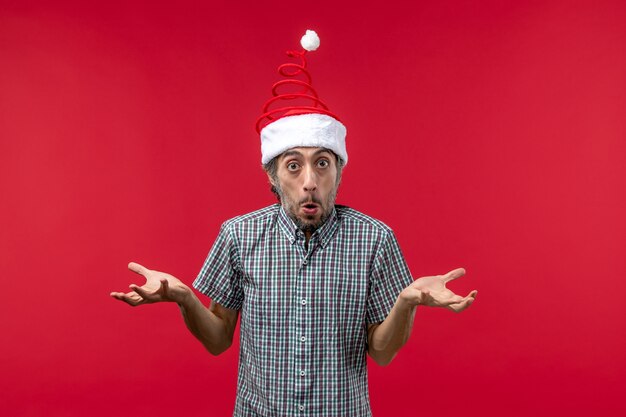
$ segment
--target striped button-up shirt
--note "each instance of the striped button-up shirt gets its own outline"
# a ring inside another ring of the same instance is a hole
[[[411,283],[412,279],[392,230],[381,222],[350,208],[337,205],[327,220],[311,237],[307,245],[304,236],[280,205],[276,204],[225,222],[193,286],[222,306],[240,311],[240,353],[237,398],[234,413],[236,417],[261,416],[370,416],[366,361],[368,324],[382,322],[389,313],[402,289]]]

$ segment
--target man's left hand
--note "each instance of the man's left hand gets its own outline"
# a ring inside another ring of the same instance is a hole
[[[464,268],[459,268],[442,275],[423,277],[416,280],[402,291],[399,298],[411,307],[422,305],[434,307],[445,307],[456,312],[461,312],[472,304],[475,299],[477,294],[476,290],[471,291],[468,295],[464,297],[457,295],[447,288],[445,284],[466,274]]]

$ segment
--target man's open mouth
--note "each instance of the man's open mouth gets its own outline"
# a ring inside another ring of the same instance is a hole
[[[301,205],[302,211],[305,215],[315,215],[317,214],[319,209],[319,205],[314,203],[306,203]]]

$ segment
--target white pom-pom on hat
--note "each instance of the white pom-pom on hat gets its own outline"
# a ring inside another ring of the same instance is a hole
[[[300,43],[303,48],[308,51],[315,51],[320,45],[320,41],[319,37],[315,31],[311,30],[306,30],[305,35],[301,39]]]

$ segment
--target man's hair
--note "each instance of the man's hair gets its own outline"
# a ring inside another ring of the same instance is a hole
[[[278,155],[265,164],[263,166],[264,171],[268,174],[272,181],[270,189],[273,194],[277,197],[279,204],[281,201],[280,192],[274,184],[278,184],[278,177],[277,173],[278,167],[278,159],[281,155]],[[323,148],[334,155],[335,157],[337,169],[337,173],[336,186],[341,182],[342,171],[345,164],[343,160],[336,154],[332,151],[328,149]]]

